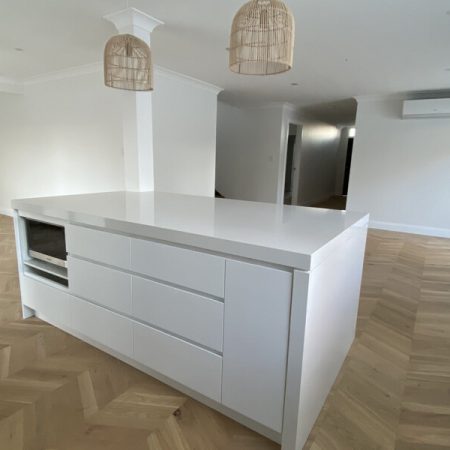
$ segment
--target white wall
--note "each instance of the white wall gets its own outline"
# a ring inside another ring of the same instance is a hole
[[[334,126],[315,121],[311,121],[305,120],[302,129],[302,140],[300,150],[300,168],[299,181],[298,204],[307,206],[327,199],[335,193],[336,165],[337,151],[340,140],[340,130]]]
[[[282,119],[283,111],[281,106],[275,106],[263,108],[239,108],[219,101],[218,106],[217,133],[217,146],[216,187],[218,191],[228,198],[276,203],[277,199],[278,183],[278,175],[280,160],[280,147],[282,128]]]
[[[23,95],[0,93],[0,212],[9,211],[12,198],[34,197],[117,190],[124,190],[123,142],[122,137],[122,96],[128,93],[104,87],[102,69],[74,76],[44,78],[34,84],[26,85]],[[217,90],[213,87],[164,70],[155,70],[155,90],[153,94],[153,119],[156,190],[214,196],[215,172],[216,119]]]
[[[334,194],[335,184],[335,171],[336,155],[340,133],[336,127],[307,117],[288,105],[272,105],[256,108],[239,108],[219,101],[218,112],[216,187],[225,197],[246,200],[283,203],[287,144],[290,123],[301,124],[303,127],[300,154],[299,204],[305,205],[323,200]]]
[[[9,210],[11,199],[18,198],[55,195],[123,189],[124,182],[123,173],[120,96],[118,91],[102,88],[101,73],[93,73],[82,76],[44,82],[27,86],[23,95],[0,94],[0,211]]]
[[[217,89],[167,72],[155,71],[155,90],[153,94],[153,121],[154,143],[155,190],[196,195],[214,196],[215,184],[217,104]]]
[[[369,211],[371,215],[372,226],[396,230],[446,236],[450,237],[450,118],[401,120],[401,100],[367,100],[359,102],[356,123],[356,132],[350,178],[348,208],[354,210]]]

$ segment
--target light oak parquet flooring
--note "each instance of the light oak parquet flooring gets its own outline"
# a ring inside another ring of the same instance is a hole
[[[0,216],[0,448],[7,450],[217,450],[279,450],[279,446],[212,410],[133,368],[37,319],[20,320],[19,290],[11,219]],[[341,372],[305,447],[312,450],[360,450],[383,449],[439,450],[450,449],[450,240],[370,230],[367,246],[356,338]]]

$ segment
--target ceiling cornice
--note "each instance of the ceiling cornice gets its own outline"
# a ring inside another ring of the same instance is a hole
[[[170,78],[170,77],[178,79],[182,79],[184,82],[192,84],[196,86],[212,92],[216,93],[216,95],[223,91],[223,88],[217,86],[212,84],[178,72],[159,66],[155,65],[154,68],[155,72],[160,74],[166,77]]]
[[[42,74],[23,80],[23,85],[26,86],[53,81],[96,73],[103,71],[103,63],[99,62],[80,66],[73,67],[52,72]]]
[[[101,73],[103,70],[103,62],[97,62],[95,63],[73,67],[52,72],[42,74],[23,80],[18,80],[8,79],[0,77],[0,92],[4,92],[20,94],[24,94],[24,89],[28,86],[76,77],[96,73]],[[212,84],[160,66],[154,66],[155,73],[159,74],[165,77],[176,79],[217,94],[224,89]]]

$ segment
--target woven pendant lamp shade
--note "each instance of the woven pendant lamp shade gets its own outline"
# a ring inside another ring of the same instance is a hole
[[[252,0],[242,6],[236,15],[233,21],[230,39],[229,58],[229,67],[233,72],[251,75],[270,75],[284,72],[292,68],[295,30],[294,16],[281,0]]]
[[[149,91],[153,90],[153,74],[150,48],[144,41],[130,34],[123,34],[112,37],[106,44],[104,54],[104,77],[105,85],[109,87],[120,89],[136,91]]]

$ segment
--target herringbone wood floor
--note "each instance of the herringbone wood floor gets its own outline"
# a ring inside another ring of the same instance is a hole
[[[38,320],[19,320],[19,291],[11,219],[0,216],[0,367],[0,450],[67,450],[253,450],[280,449],[276,445],[193,400],[103,353]],[[360,450],[383,449],[439,450],[450,449],[450,240],[376,231],[370,231],[368,241],[359,315],[357,338],[305,448],[313,450]]]

